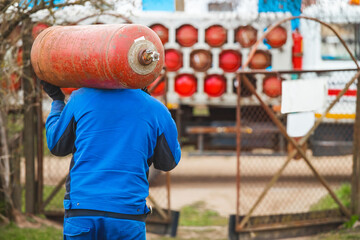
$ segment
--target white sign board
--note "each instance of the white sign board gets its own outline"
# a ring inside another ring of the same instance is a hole
[[[326,102],[327,90],[327,78],[318,78],[314,79],[305,79],[282,81],[282,94],[281,113],[301,112],[314,111],[319,111],[324,108]]]
[[[315,122],[315,114],[312,112],[303,112],[299,113],[289,113],[287,116],[287,132],[290,137],[301,137],[306,135],[308,131],[312,128]]]

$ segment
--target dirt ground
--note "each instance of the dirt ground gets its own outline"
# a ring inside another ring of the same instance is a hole
[[[236,156],[198,156],[184,151],[179,165],[171,173],[170,203],[173,210],[179,210],[183,207],[198,202],[203,202],[206,208],[216,211],[222,216],[226,217],[236,212],[237,196],[236,174],[237,168],[237,161]],[[316,203],[319,199],[327,194],[326,190],[317,180],[307,165],[301,160],[292,160],[280,178],[278,183],[271,189],[255,211],[254,215],[293,213],[308,211],[312,204]],[[260,154],[256,156],[242,156],[240,167],[241,171],[240,186],[240,214],[246,214],[254,203],[268,182],[285,161],[287,156],[264,156]],[[349,182],[352,166],[351,156],[331,157],[310,157],[315,167],[333,188],[337,188],[344,182]],[[44,179],[46,185],[55,185],[68,171],[70,157],[61,158],[51,157],[44,160]],[[198,228],[178,227],[178,236],[182,239],[227,239],[227,227]],[[165,181],[159,182],[150,188],[150,194],[158,200],[158,204],[167,207],[167,194]],[[161,239],[161,235],[149,234],[148,239]],[[164,174],[158,179],[165,179]],[[203,235],[199,238],[199,232]]]

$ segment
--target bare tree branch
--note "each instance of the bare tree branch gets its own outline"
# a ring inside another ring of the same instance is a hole
[[[2,179],[4,182],[5,189],[10,187],[10,163],[9,165],[10,158],[7,138],[6,133],[6,127],[3,115],[3,113],[1,110],[0,115],[0,132],[1,146],[3,155],[0,160],[0,171]]]
[[[18,26],[21,22],[30,17],[30,15],[42,10],[50,8],[62,8],[68,6],[78,5],[82,5],[89,1],[90,0],[78,0],[78,1],[55,4],[52,6],[48,6],[42,1],[39,5],[35,5],[35,2],[33,7],[34,8],[32,8],[26,12],[19,12],[16,16],[15,18],[11,19],[10,23],[8,23],[8,25],[5,31],[1,33],[0,38],[0,42],[9,37],[9,36],[16,26]],[[22,8],[18,7],[19,11],[25,9],[25,7]]]
[[[10,1],[12,0],[5,0],[1,2],[0,3],[0,12],[4,12],[12,5],[17,1],[15,0]]]
[[[6,200],[6,203],[10,205],[12,212],[13,206],[12,197],[11,199],[12,189],[10,183],[10,177],[11,173],[10,168],[10,157],[8,143],[6,131],[6,125],[5,123],[3,111],[0,111],[0,132],[1,150],[2,154],[3,154],[0,159],[0,177],[2,185],[3,192],[5,196]]]

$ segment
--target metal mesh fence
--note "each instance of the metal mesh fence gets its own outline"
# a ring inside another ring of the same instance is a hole
[[[157,173],[156,177],[152,179],[150,179],[149,186],[150,186],[149,191],[149,196],[150,196],[147,200],[148,205],[151,205],[152,207],[164,209],[168,209],[169,200],[168,189],[168,185],[166,184],[170,184],[167,180],[167,173],[162,172],[153,168],[150,168],[150,171],[156,171]]]
[[[260,106],[241,106],[241,125],[251,127],[254,134],[242,134],[241,138],[240,177],[240,215],[246,215],[260,196],[266,186],[277,173],[286,160],[291,149],[295,149],[285,139]],[[304,147],[306,155],[320,175],[324,178],[334,192],[338,194],[346,207],[350,207],[350,185],[352,170],[352,149],[353,127],[355,116],[356,94],[356,84],[354,83],[335,105],[318,127],[312,134]],[[276,214],[288,214],[338,208],[337,204],[332,200],[326,189],[318,180],[302,157],[297,155],[287,166],[274,186],[268,192],[252,214],[254,216]],[[329,71],[313,72],[300,75],[296,74],[281,74],[276,75],[286,81],[297,81],[297,79],[307,79],[311,81],[321,78],[325,81],[326,91],[325,103],[322,109],[312,112],[317,120],[322,115],[324,111],[356,73],[355,71]],[[275,103],[271,107],[278,117],[286,126],[289,114],[281,114]],[[265,99],[264,89],[257,89],[258,93]],[[303,122],[299,122],[295,128],[302,128]],[[242,98],[254,97],[250,94]],[[281,104],[280,96],[277,103]],[[304,99],[308,96],[300,96]]]
[[[44,178],[43,195],[43,199],[46,200],[54,190],[57,185],[62,181],[63,182],[64,178],[67,176],[69,169],[71,158],[71,156],[65,157],[58,157],[51,155],[44,155]],[[63,211],[63,202],[65,191],[65,186],[63,183],[61,189],[45,207],[44,210],[47,211]]]

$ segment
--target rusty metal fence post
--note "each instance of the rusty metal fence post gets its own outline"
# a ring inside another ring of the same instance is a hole
[[[351,190],[352,188],[351,203],[351,210],[352,214],[360,215],[360,90],[360,80],[358,77],[357,81],[357,85],[356,106],[356,115],[354,127],[354,134],[353,157],[353,168]]]
[[[236,78],[237,83],[238,83],[237,92],[237,96],[236,117],[236,153],[237,158],[236,173],[236,198],[237,196],[236,203],[236,218],[235,222],[237,226],[239,224],[240,208],[240,186],[241,188],[240,179],[240,165],[241,145],[241,129],[240,131],[241,125],[241,87],[242,77],[244,77],[240,74],[238,74]]]

